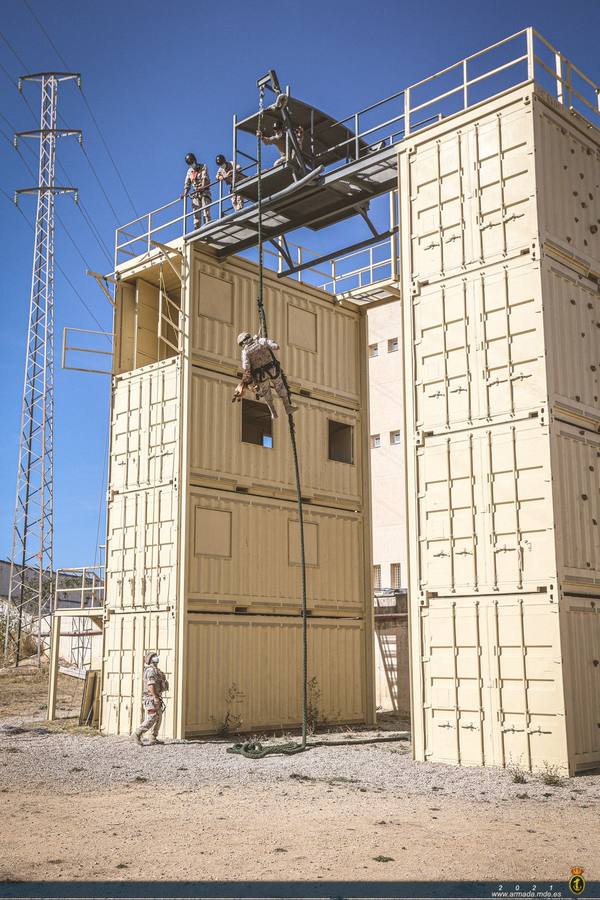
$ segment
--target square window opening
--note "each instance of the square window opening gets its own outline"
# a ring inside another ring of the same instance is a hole
[[[373,565],[373,586],[374,590],[381,590],[382,583],[381,580],[381,565]]]
[[[254,444],[268,448],[273,448],[273,422],[268,408],[265,404],[255,401],[243,399],[241,412],[242,416],[242,442]]]
[[[401,563],[393,563],[390,565],[391,577],[391,588],[395,590],[400,590],[402,586],[401,581]]]
[[[376,435],[371,435],[370,440],[370,445],[372,449],[379,448],[381,445],[381,438],[380,434],[374,434]]]
[[[401,434],[400,430],[390,431],[390,445],[399,445],[401,442]]]
[[[369,345],[369,356],[372,358],[377,357],[379,354],[379,350],[378,345],[379,344],[376,343]]]
[[[353,427],[345,423],[329,420],[329,459],[335,461],[351,464],[353,463]]]
[[[395,352],[399,351],[399,339],[396,337],[388,340],[388,353]]]

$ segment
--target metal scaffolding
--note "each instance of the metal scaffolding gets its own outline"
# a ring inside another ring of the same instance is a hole
[[[15,202],[20,194],[37,194],[37,207],[20,437],[8,604],[6,610],[4,653],[6,660],[13,646],[15,663],[19,662],[22,632],[24,624],[36,635],[38,661],[40,665],[42,652],[53,604],[53,470],[54,356],[54,199],[56,194],[76,191],[75,187],[55,186],[56,139],[61,136],[77,135],[81,141],[81,131],[56,128],[59,81],[80,80],[79,74],[62,72],[45,72],[23,76],[19,81],[19,90],[25,81],[39,82],[41,90],[40,129],[15,134],[15,146],[20,136],[39,140],[39,184],[16,192]]]

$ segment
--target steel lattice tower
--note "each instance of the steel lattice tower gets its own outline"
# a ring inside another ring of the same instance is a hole
[[[17,191],[15,201],[19,194],[37,194],[37,206],[22,410],[8,605],[6,615],[4,654],[8,656],[12,643],[15,649],[15,662],[19,661],[21,635],[25,616],[28,623],[37,622],[38,664],[40,663],[44,640],[44,621],[49,620],[53,605],[53,512],[54,414],[54,203],[56,194],[77,191],[74,187],[55,186],[56,142],[59,136],[82,134],[77,130],[56,128],[59,81],[76,79],[79,85],[80,76],[74,73],[47,72],[23,76],[19,81],[20,90],[24,81],[40,82],[41,106],[40,129],[15,134],[15,147],[19,137],[39,139],[39,180],[37,186]]]

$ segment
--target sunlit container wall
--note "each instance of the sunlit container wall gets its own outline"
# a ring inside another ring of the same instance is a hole
[[[597,646],[600,639],[599,439],[600,397],[600,241],[597,197],[600,181],[600,136],[596,130],[529,84],[406,139],[399,155],[402,261],[409,575],[414,743],[417,758],[480,765],[556,766],[571,773],[600,762],[600,728],[592,726],[594,696],[600,688]],[[589,632],[576,653],[584,620]]]
[[[257,266],[235,258],[222,262],[203,250],[180,244],[169,262],[161,252],[123,267],[117,298],[110,456],[103,729],[108,733],[130,733],[140,715],[143,652],[157,647],[170,684],[165,731],[168,736],[291,727],[301,720],[301,612],[300,543],[293,462],[285,413],[277,398],[280,417],[272,423],[263,404],[230,402],[240,374],[238,332],[256,330]],[[368,417],[365,322],[357,306],[335,303],[327,293],[266,274],[265,297],[270,336],[277,340],[295,404],[304,509],[309,613],[309,699],[315,719],[338,723],[371,721],[374,714],[373,648],[368,457],[365,444]]]

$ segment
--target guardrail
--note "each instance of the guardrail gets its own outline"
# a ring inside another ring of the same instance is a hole
[[[356,160],[397,143],[416,131],[520,85],[536,81],[566,108],[573,110],[600,127],[600,87],[533,28],[526,28],[471,55],[336,122],[354,130],[351,137],[335,145],[336,150],[348,149],[347,157]],[[192,211],[186,198],[173,200],[117,229],[115,247],[115,265],[150,251],[154,240],[165,242],[185,235],[193,230]],[[205,209],[212,220],[225,218],[233,212],[232,196],[220,180],[210,184],[211,199]],[[243,168],[243,176],[256,174],[256,158],[237,147],[238,128],[234,127],[234,160],[241,156],[250,162]],[[325,167],[329,172],[349,164],[343,159]],[[216,189],[216,200],[211,198]],[[318,153],[314,161],[319,164]]]
[[[78,610],[89,609],[103,610],[105,593],[105,569],[104,565],[94,566],[57,569],[55,575],[55,610],[72,610],[75,616]]]

